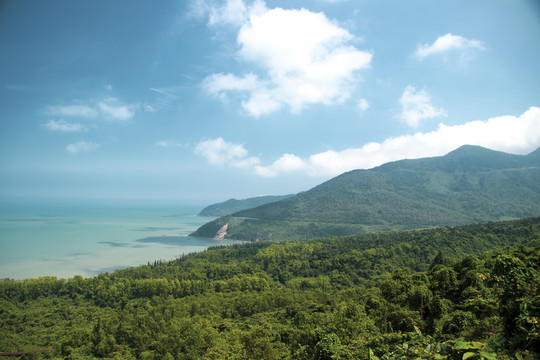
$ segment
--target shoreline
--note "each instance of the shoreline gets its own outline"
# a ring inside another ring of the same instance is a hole
[[[188,235],[208,221],[204,217],[196,217],[200,207],[166,204],[162,206],[150,205],[138,205],[110,206],[109,202],[87,206],[77,203],[69,204],[43,204],[40,200],[33,203],[29,201],[19,205],[5,207],[0,210],[0,278],[7,278],[19,280],[49,276],[60,278],[70,278],[74,276],[93,277],[105,272],[147,264],[156,260],[168,259],[173,260],[182,255],[201,251],[224,243],[216,240],[196,238]]]
[[[213,239],[198,238],[187,236],[153,236],[151,237],[137,239],[130,243],[122,242],[108,242],[104,245],[117,249],[110,253],[106,260],[119,259],[115,264],[111,264],[107,261],[103,262],[96,262],[96,258],[101,258],[100,254],[82,254],[72,257],[72,261],[63,258],[53,259],[40,259],[12,264],[0,264],[0,279],[7,279],[19,281],[44,277],[54,277],[58,279],[68,279],[78,275],[88,279],[103,273],[111,273],[117,270],[141,266],[158,261],[174,261],[182,256],[203,251],[214,246],[231,245],[237,241],[226,239],[222,241]],[[118,254],[148,252],[149,250],[159,256],[148,256],[140,255],[131,261],[124,256],[115,256]],[[174,253],[175,249],[180,250]]]

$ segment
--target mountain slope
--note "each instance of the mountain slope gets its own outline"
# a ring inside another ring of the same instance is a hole
[[[219,227],[229,222],[227,237],[246,240],[269,239],[300,239],[351,234],[356,232],[386,229],[404,229],[483,222],[506,218],[520,218],[540,215],[540,158],[538,150],[528,155],[513,155],[474,146],[464,146],[444,156],[393,162],[368,170],[354,170],[332,179],[310,190],[281,201],[238,212],[229,217],[220,218],[200,228],[193,236],[213,236]]]
[[[245,199],[240,200],[234,199],[230,199],[224,202],[220,203],[213,204],[206,207],[199,213],[199,216],[216,216],[216,217],[228,215],[239,211],[256,207],[269,203],[274,202],[285,199],[294,195],[292,194],[288,195],[276,196],[266,196],[256,197]]]

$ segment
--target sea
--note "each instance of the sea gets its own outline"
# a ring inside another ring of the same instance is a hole
[[[61,200],[0,200],[0,278],[22,279],[49,276],[60,278],[68,278],[78,275],[89,277],[119,269],[151,263],[163,260],[173,260],[185,254],[202,251],[213,246],[232,244],[233,241],[195,238],[187,236],[212,218],[196,216],[202,207],[167,202],[161,203],[152,202],[79,200],[75,201]]]

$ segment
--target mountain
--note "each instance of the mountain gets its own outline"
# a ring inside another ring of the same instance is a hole
[[[444,156],[392,162],[367,170],[356,170],[345,173],[307,191],[280,201],[237,212],[229,216],[219,218],[201,227],[191,235],[202,237],[213,237],[224,225],[228,224],[226,238],[246,240],[293,240],[346,235],[367,231],[421,228],[445,225],[459,225],[504,219],[540,216],[540,149],[528,155],[514,155],[474,146],[464,146]]]
[[[218,217],[228,215],[239,211],[256,207],[269,203],[274,202],[288,198],[294,196],[292,193],[288,195],[276,196],[267,196],[255,197],[241,200],[233,199],[228,200],[224,202],[220,203],[213,204],[203,209],[199,214],[199,216],[213,216]]]

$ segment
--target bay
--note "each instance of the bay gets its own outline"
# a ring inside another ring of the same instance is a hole
[[[201,251],[213,246],[232,243],[211,239],[200,239],[186,236],[213,218],[195,216],[202,207],[170,203],[95,201],[26,201],[2,200],[0,204],[0,278],[22,279],[31,277],[52,276],[67,278],[77,275],[88,277],[118,269],[150,263],[159,260],[170,260],[189,253]]]

